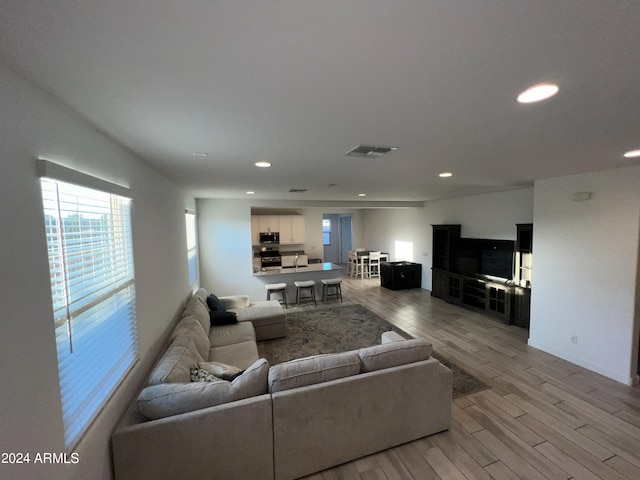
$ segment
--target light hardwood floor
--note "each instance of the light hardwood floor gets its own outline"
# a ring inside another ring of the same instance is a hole
[[[453,404],[453,425],[449,431],[431,436],[309,476],[306,480],[487,479],[506,480],[511,479],[554,480],[569,479],[640,480],[640,388],[623,385],[527,345],[528,330],[503,324],[489,317],[457,307],[431,297],[429,291],[419,289],[392,291],[381,287],[378,279],[351,279],[344,276],[343,291],[345,299],[356,301],[413,336],[426,338],[432,342],[435,350],[482,379],[493,388],[456,399]]]

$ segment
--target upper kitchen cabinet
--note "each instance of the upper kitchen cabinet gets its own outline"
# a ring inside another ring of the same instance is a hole
[[[259,215],[259,232],[269,233],[274,232],[280,232],[280,217],[276,215]]]
[[[287,215],[279,217],[280,239],[280,244],[286,245],[287,244],[303,244],[305,241],[305,217],[302,215]]]
[[[252,241],[252,245],[259,245],[260,241],[259,242],[260,224],[260,217],[258,216],[252,215],[251,218],[251,227]]]

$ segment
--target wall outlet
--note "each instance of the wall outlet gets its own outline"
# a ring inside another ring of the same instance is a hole
[[[571,344],[578,344],[578,337],[575,335],[570,335],[569,340]]]

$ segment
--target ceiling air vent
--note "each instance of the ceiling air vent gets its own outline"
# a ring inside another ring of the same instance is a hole
[[[369,158],[375,158],[380,157],[390,152],[399,149],[396,147],[372,146],[370,145],[359,145],[354,148],[346,153],[345,156]]]
[[[291,188],[289,191],[289,193],[303,193],[307,191],[307,189],[295,188]]]

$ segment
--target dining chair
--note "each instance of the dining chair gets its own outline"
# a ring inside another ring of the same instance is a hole
[[[369,262],[368,264],[369,259],[368,255],[359,255],[358,256],[356,252],[356,261],[357,263],[356,278],[359,274],[362,279],[369,275]]]
[[[368,274],[369,278],[376,277],[380,277],[380,261],[381,251],[370,251],[368,257],[369,255],[368,264]]]
[[[347,275],[351,277],[356,276],[355,272],[357,267],[357,256],[353,250],[348,250],[346,251],[348,263]]]

